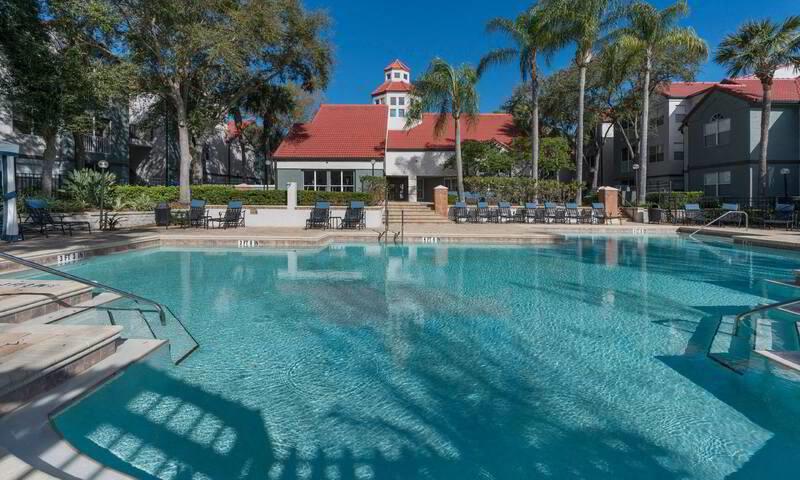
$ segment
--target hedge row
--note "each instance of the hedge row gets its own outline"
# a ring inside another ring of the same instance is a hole
[[[694,192],[660,192],[648,193],[646,196],[646,203],[650,206],[665,208],[681,208],[688,203],[697,203],[704,196],[704,192],[700,191],[696,191]]]
[[[231,200],[241,200],[247,205],[286,205],[287,195],[285,190],[239,190],[226,185],[194,185],[191,190],[192,198],[206,200],[209,204],[218,205],[225,205]],[[179,188],[175,186],[137,186],[121,185],[115,187],[113,194],[119,209],[149,209],[161,202],[176,203],[179,199]],[[298,191],[298,204],[303,205],[312,205],[317,200],[325,200],[337,205],[345,205],[352,200],[358,200],[369,202],[371,196],[367,193],[355,192],[338,192]]]

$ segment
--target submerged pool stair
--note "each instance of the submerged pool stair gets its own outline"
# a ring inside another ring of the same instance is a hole
[[[793,299],[759,306],[735,316],[725,316],[721,318],[707,353],[710,358],[725,367],[739,374],[743,374],[754,365],[753,362],[756,358],[778,363],[782,366],[800,372],[800,298]]]
[[[34,316],[26,321],[32,324],[117,326],[122,327],[120,339],[151,339],[168,341],[171,357],[175,364],[180,363],[199,347],[198,343],[181,321],[167,306],[146,298],[42,265],[6,253],[0,252],[0,258],[65,279],[51,282],[56,284],[76,285],[82,288],[83,301],[60,305],[57,309],[47,308],[41,311],[45,314]]]

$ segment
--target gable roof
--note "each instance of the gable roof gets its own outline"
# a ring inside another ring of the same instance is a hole
[[[669,98],[687,98],[704,92],[710,89],[718,83],[716,82],[671,82],[661,87],[659,91],[661,94]]]
[[[388,117],[388,107],[384,105],[343,105],[323,104],[310,122],[294,126],[275,152],[273,157],[280,158],[384,158],[385,145]]]
[[[739,98],[752,104],[760,104],[763,97],[763,89],[760,80],[755,79],[749,78],[740,78],[726,79],[716,84],[709,89],[706,96],[692,108],[683,121],[682,126],[687,125],[689,120],[698,109],[716,92],[724,93]],[[793,78],[791,79],[776,79],[773,81],[772,100],[777,103],[800,103],[800,78]]]
[[[398,59],[395,59],[394,61],[390,63],[387,67],[385,67],[384,71],[388,71],[394,69],[399,69],[403,70],[410,71],[409,67],[406,66],[403,62]]]
[[[453,121],[447,122],[443,131],[440,136],[435,135],[434,127],[439,115],[435,114],[423,114],[422,122],[416,126],[404,131],[388,131],[388,139],[387,150],[450,150],[455,148],[455,130]],[[462,119],[462,141],[467,140],[487,141],[493,140],[505,146],[509,146],[514,138],[518,133],[513,123],[513,116],[509,114],[479,114],[475,124],[471,125]]]
[[[763,95],[763,88],[760,80],[751,78],[736,78],[734,79],[727,79],[720,82],[719,87],[732,94],[751,102],[760,103]],[[773,81],[772,98],[774,102],[782,102],[795,103],[800,102],[800,78],[793,78],[791,79],[776,79]]]
[[[414,88],[410,83],[406,82],[386,81],[383,83],[373,91],[371,95],[374,96],[380,95],[387,92],[406,92],[410,91]]]

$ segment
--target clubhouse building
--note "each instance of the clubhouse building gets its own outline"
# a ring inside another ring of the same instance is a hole
[[[299,189],[324,191],[361,191],[361,177],[386,175],[389,185],[390,200],[400,201],[432,201],[434,187],[444,185],[454,190],[455,170],[444,166],[455,153],[454,126],[451,119],[442,133],[437,136],[433,130],[439,114],[424,114],[421,120],[407,127],[408,108],[414,100],[410,69],[402,61],[396,60],[384,69],[382,82],[371,94],[371,103],[361,105],[323,104],[308,123],[295,125],[273,155],[279,188],[289,182],[296,182]],[[501,148],[509,148],[515,133],[512,116],[508,114],[481,114],[473,126],[462,120],[462,140],[493,141]]]

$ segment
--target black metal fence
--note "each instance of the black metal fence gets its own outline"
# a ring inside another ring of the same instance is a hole
[[[15,185],[18,192],[29,192],[41,190],[42,175],[38,174],[18,174],[15,177]],[[53,189],[58,189],[62,188],[65,176],[61,175],[53,175],[52,180]]]

